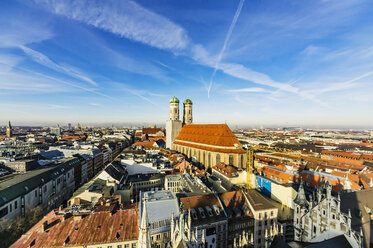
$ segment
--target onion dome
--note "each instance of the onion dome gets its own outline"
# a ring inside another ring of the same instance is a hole
[[[171,98],[169,102],[172,103],[179,103],[179,99],[174,96],[174,97]]]
[[[193,104],[191,100],[190,99],[186,99],[186,101],[185,99],[183,103],[186,105],[189,104],[187,105],[192,105]]]

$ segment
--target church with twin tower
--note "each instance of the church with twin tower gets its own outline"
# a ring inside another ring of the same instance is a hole
[[[180,152],[204,165],[206,169],[212,167],[221,162],[242,169],[246,167],[246,152],[236,137],[230,129],[227,124],[193,124],[193,113],[192,108],[193,104],[190,99],[186,99],[183,103],[183,120],[178,119],[180,115],[179,108],[179,99],[174,96],[170,100],[170,105],[169,118],[166,122],[166,148]]]

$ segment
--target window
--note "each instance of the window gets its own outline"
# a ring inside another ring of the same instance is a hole
[[[132,243],[132,248],[136,248],[136,243]]]
[[[262,219],[262,213],[259,213],[259,219]]]
[[[261,230],[259,230],[258,233],[259,237],[261,234]]]
[[[129,244],[125,244],[124,247],[125,248],[129,248]]]
[[[12,212],[12,205],[10,204],[9,206],[10,210],[8,211]]]
[[[18,204],[16,200],[14,204],[14,209],[17,209],[17,204]]]
[[[156,235],[156,240],[160,240],[161,239],[161,235],[159,234]]]
[[[270,214],[270,216],[273,216],[274,215],[274,211],[271,211]]]
[[[35,190],[35,197],[37,197],[37,190]]]
[[[0,210],[0,218],[1,218],[6,215],[8,214],[8,207],[6,207]]]
[[[229,158],[229,165],[233,165],[234,161],[233,155],[230,155]]]
[[[117,245],[117,248],[122,248],[122,245]]]

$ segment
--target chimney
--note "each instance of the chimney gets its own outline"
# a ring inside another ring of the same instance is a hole
[[[74,220],[74,221],[78,221],[82,219],[82,215],[80,214],[75,215],[73,216]]]
[[[48,221],[44,221],[41,228],[42,232],[46,231],[48,226]]]

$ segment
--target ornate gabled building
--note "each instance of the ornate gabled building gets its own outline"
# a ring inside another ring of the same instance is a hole
[[[327,181],[318,186],[317,189],[307,198],[302,181],[300,185],[297,196],[294,200],[294,236],[295,241],[315,243],[319,242],[339,236],[343,234],[352,247],[362,247],[363,235],[351,229],[351,212],[345,213],[341,212],[341,202],[339,194],[336,196],[332,196],[332,185]]]
[[[192,219],[190,210],[184,212],[182,204],[180,207],[180,214],[179,218],[175,218],[174,214],[172,214],[171,223],[171,240],[167,247],[180,247],[197,248],[201,248],[205,247],[206,242],[205,241],[205,230],[198,231],[197,228],[192,229],[192,223],[191,219]],[[198,239],[198,233],[201,232],[202,238]]]

